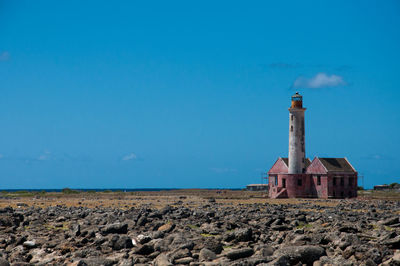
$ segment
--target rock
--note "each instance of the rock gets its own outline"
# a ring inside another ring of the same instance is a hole
[[[26,236],[21,236],[17,238],[15,242],[17,246],[18,245],[22,245],[26,240],[27,242],[27,240]]]
[[[194,259],[191,257],[186,257],[182,258],[175,260],[175,263],[178,264],[185,264],[183,265],[190,264],[192,262],[194,262]]]
[[[194,245],[193,241],[189,240],[188,240],[181,234],[175,234],[175,235],[171,244],[171,248],[183,249],[187,249],[192,250],[194,246]]]
[[[165,224],[158,228],[158,231],[165,232],[163,233],[168,233],[172,231],[175,227],[175,224],[171,223],[166,223],[168,224]]]
[[[169,251],[170,245],[169,247],[170,242],[165,240],[166,239],[154,239],[148,243],[151,244],[156,251],[163,252]]]
[[[339,239],[335,241],[335,245],[336,243],[340,249],[341,248],[343,250],[349,246],[352,245],[356,245],[360,244],[360,240],[356,234],[346,233]]]
[[[383,242],[382,244],[383,244],[391,248],[395,248],[396,249],[400,248],[400,235],[394,238],[390,239],[389,239]]]
[[[399,263],[400,265],[400,250],[397,250],[394,254],[392,258],[393,261]]]
[[[6,260],[2,258],[0,258],[0,266],[10,266],[10,263]]]
[[[235,249],[231,250],[224,255],[231,260],[235,260],[243,258],[246,258],[252,256],[254,252],[252,248],[243,248],[239,249]]]
[[[164,236],[164,232],[158,231],[154,231],[150,234],[152,239],[156,239],[163,238]]]
[[[166,215],[168,213],[172,212],[172,207],[169,205],[165,206],[162,210],[161,208],[160,212],[162,215]]]
[[[80,225],[79,224],[75,224],[71,226],[71,230],[73,235],[75,236],[79,236],[81,233],[80,229]]]
[[[344,225],[340,227],[339,230],[341,232],[352,233],[356,233],[360,231],[354,226],[352,225]]]
[[[131,238],[127,236],[124,235],[120,237],[115,241],[112,247],[115,250],[119,250],[127,248],[131,248],[133,247],[133,243]]]
[[[298,246],[299,245],[305,245],[310,243],[311,242],[311,238],[309,236],[305,235],[297,235],[291,242],[291,244]]]
[[[322,256],[326,254],[324,248],[317,246],[312,246],[309,245],[305,246],[291,246],[280,248],[275,251],[273,256],[277,258],[277,261],[289,261],[290,265],[296,264],[300,262],[303,264],[312,265],[314,261],[318,260]]]
[[[348,246],[343,252],[343,257],[346,259],[348,259],[354,254],[355,250],[354,250],[353,246]]]
[[[370,259],[372,260],[377,264],[381,263],[382,261],[382,256],[380,251],[376,248],[372,248],[368,250],[365,255]]]
[[[235,240],[239,242],[244,242],[251,241],[252,239],[252,232],[251,228],[238,228],[240,229],[236,229],[234,233]]]
[[[138,226],[144,226],[148,221],[146,216],[141,216],[138,220],[136,224]]]
[[[203,223],[200,227],[201,231],[206,234],[217,235],[219,234],[220,230],[216,224],[214,223],[210,223],[206,222],[208,223]]]
[[[271,230],[278,231],[286,231],[291,229],[289,226],[285,225],[273,225],[272,227],[271,225]]]
[[[323,256],[318,260],[320,261],[315,261],[317,265],[330,266],[338,265],[345,266],[353,266],[354,264],[350,261],[346,260],[341,256],[331,257]],[[312,265],[314,264],[310,264],[308,265]]]
[[[258,249],[256,253],[256,255],[257,255],[264,258],[267,257],[269,257],[273,255],[274,251],[272,247],[268,246],[260,246],[262,247],[258,247]]]
[[[382,266],[400,266],[400,250],[396,250],[394,254],[390,259],[385,261],[385,262],[382,263]]]
[[[128,224],[124,223],[114,223],[116,224],[111,224],[104,227],[101,232],[102,232],[103,235],[112,234],[126,234],[127,232]]]
[[[204,248],[200,250],[199,257],[199,261],[203,262],[206,261],[211,261],[215,259],[216,258],[216,254],[212,251],[206,248]]]
[[[168,257],[163,253],[156,257],[156,259],[154,261],[154,266],[169,266],[173,265],[168,259]]]
[[[160,219],[162,218],[162,214],[158,211],[154,211],[148,214],[148,218],[156,218]]]
[[[136,239],[138,243],[143,244],[147,243],[153,239],[151,237],[146,235],[141,234],[137,236]]]
[[[365,264],[365,266],[376,266],[379,264],[376,264],[372,259],[368,259],[364,262]]]
[[[60,216],[58,217],[57,217],[55,221],[58,222],[63,222],[67,220],[64,216]]]
[[[212,251],[217,254],[219,254],[221,253],[223,249],[223,245],[220,240],[217,239],[213,237],[210,237],[206,239],[204,243],[204,248],[206,248]]]
[[[136,254],[143,255],[148,255],[154,252],[154,247],[152,245],[146,244],[145,245],[139,246],[135,251]]]
[[[37,247],[36,246],[36,242],[34,241],[25,241],[23,244],[24,247],[29,249]]]
[[[105,266],[110,266],[115,264],[115,261],[110,260],[103,258],[90,258],[86,259],[80,260],[77,266],[100,266],[98,265]]]
[[[400,223],[400,218],[397,216],[393,217],[391,217],[384,220],[378,222],[378,224],[384,225],[388,225],[387,226],[395,224]]]
[[[171,255],[170,253],[170,260],[176,264],[176,260],[187,257],[191,257],[191,255],[192,255],[188,249],[177,249],[179,250],[175,250]]]
[[[119,260],[118,266],[132,266],[134,265],[132,259],[124,259],[120,261]]]

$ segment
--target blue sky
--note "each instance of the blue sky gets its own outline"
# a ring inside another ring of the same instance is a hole
[[[400,1],[263,1],[0,1],[0,168],[1,188],[143,188],[147,187],[208,188],[238,188],[250,183],[261,183],[261,172],[266,172],[279,156],[286,157],[288,149],[288,109],[291,95],[296,91],[303,93],[306,110],[306,153],[308,157],[347,157],[364,179],[365,187],[400,181],[399,136],[400,129],[399,92],[400,57]]]

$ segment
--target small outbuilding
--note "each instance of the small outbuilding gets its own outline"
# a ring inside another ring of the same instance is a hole
[[[268,185],[266,184],[250,184],[246,186],[246,190],[251,191],[267,191],[268,187]]]

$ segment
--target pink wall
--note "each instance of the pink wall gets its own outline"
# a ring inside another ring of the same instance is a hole
[[[306,173],[313,174],[313,173],[318,174],[326,174],[327,172],[325,168],[322,163],[317,159],[319,158],[314,158],[310,165],[308,167],[306,171]]]

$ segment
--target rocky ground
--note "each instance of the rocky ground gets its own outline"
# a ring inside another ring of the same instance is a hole
[[[0,265],[174,265],[380,265],[400,265],[400,201],[378,200],[320,200],[274,201],[263,199],[244,204],[237,201],[229,203],[220,199],[210,198],[191,204],[193,198],[181,194],[174,197],[175,201],[157,207],[140,202],[140,198],[125,199],[123,207],[107,207],[103,206],[87,207],[81,202],[75,206],[63,205],[50,205],[39,207],[13,199],[9,207],[3,206],[0,210]]]

